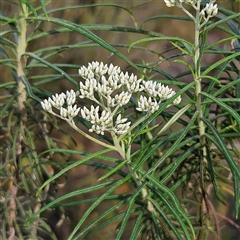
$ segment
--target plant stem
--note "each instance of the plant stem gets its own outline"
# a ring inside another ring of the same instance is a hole
[[[204,138],[205,132],[205,127],[203,122],[201,119],[203,116],[203,110],[202,101],[201,90],[202,92],[201,85],[201,70],[200,47],[200,5],[201,1],[199,0],[197,3],[196,15],[195,22],[195,40],[194,44],[195,48],[194,50],[194,54],[195,80],[194,78],[196,85],[195,89],[196,99],[196,109],[198,112],[198,120],[199,132],[201,148],[199,153],[200,155],[200,173],[201,183],[200,181],[202,198],[201,200],[200,219],[202,227],[210,225],[208,221],[204,222],[204,216],[207,211],[206,203],[204,195],[205,191],[204,175],[205,169],[206,163],[207,165],[206,155],[205,136]],[[208,232],[203,229],[201,229],[197,238],[202,240],[207,239],[207,233]]]
[[[17,90],[19,94],[17,99],[18,103],[17,112],[18,110],[18,124],[20,129],[18,133],[16,145],[17,150],[16,161],[16,166],[20,162],[19,160],[22,154],[23,134],[27,119],[26,111],[24,103],[26,100],[27,96],[24,83],[21,80],[24,75],[25,65],[26,63],[25,58],[22,57],[26,50],[26,40],[27,26],[26,19],[28,16],[28,10],[26,5],[21,3],[20,1],[18,25],[17,24],[19,34],[18,35],[18,42],[16,52],[17,50],[17,71],[18,81]],[[17,195],[18,187],[14,184],[18,182],[16,176],[17,172],[16,170],[13,176],[12,175],[13,180],[10,189],[10,202],[9,200],[10,205],[9,207],[11,210],[9,214],[9,219],[8,223],[9,227],[9,234],[10,234],[8,239],[16,239],[16,232],[15,225],[17,213],[16,199]]]
[[[70,120],[72,121],[67,121],[71,127],[77,131],[79,133],[90,140],[102,146],[113,150],[117,150],[115,146],[111,145],[110,145],[99,140],[93,137],[79,129],[75,124],[74,121]],[[61,116],[56,114],[53,115],[55,115],[61,118]],[[65,118],[64,120],[66,120]]]
[[[127,160],[127,165],[130,171],[133,170],[133,166],[132,168],[129,163],[131,162],[131,151],[130,138],[127,144],[127,149],[123,148],[124,144],[119,138],[118,139],[114,133],[112,133],[112,137],[117,150],[124,160]],[[156,212],[152,203],[148,198],[148,192],[146,188],[144,186],[141,191],[142,195],[142,198],[147,200],[147,207],[148,211],[157,216]],[[142,182],[139,177],[137,173],[135,172],[133,175],[133,179],[138,187],[142,185]],[[145,118],[143,118],[139,120],[141,122],[146,119]],[[127,132],[130,134],[131,134],[131,132]],[[122,144],[120,143],[122,142]]]

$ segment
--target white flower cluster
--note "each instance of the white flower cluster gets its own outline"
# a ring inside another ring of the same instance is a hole
[[[205,20],[206,21],[210,18],[216,16],[218,12],[217,4],[212,4],[217,0],[210,0],[210,3],[207,3],[205,7],[201,10],[200,14]],[[182,8],[182,3],[188,4],[193,6],[196,10],[196,7],[195,6],[198,1],[202,1],[200,0],[164,0],[165,3],[167,7],[172,7],[177,6]]]
[[[60,112],[60,117],[62,117],[64,119],[71,120],[79,114],[80,109],[79,107],[78,109],[76,104],[73,106],[76,100],[76,93],[72,90],[69,92],[68,90],[65,95],[64,93],[53,95],[51,99],[49,96],[49,98],[42,101],[41,104],[43,109],[47,111],[56,115],[53,111],[52,108],[53,107],[59,110]],[[66,105],[66,108],[63,106]]]
[[[202,9],[200,13],[201,16],[206,20],[207,20],[206,17],[207,15],[208,17],[209,18],[216,16],[218,12],[217,4],[214,5],[213,2],[216,2],[214,1],[211,3],[207,3],[205,7],[205,8]]]
[[[128,72],[125,73],[120,70],[120,68],[111,64],[109,66],[105,64],[97,62],[88,63],[88,67],[83,66],[79,69],[79,73],[82,78],[85,79],[84,82],[80,82],[80,90],[76,93],[72,90],[66,93],[57,94],[51,98],[46,99],[41,102],[43,109],[66,120],[71,121],[80,111],[82,118],[90,122],[92,125],[88,131],[103,135],[105,131],[113,132],[118,135],[123,135],[127,133],[131,123],[127,118],[122,118],[122,107],[129,103],[133,94],[137,93],[140,95],[136,109],[139,111],[145,112],[150,115],[158,110],[161,101],[169,99],[176,94],[172,89],[159,83],[152,81],[145,81],[132,74],[129,76]],[[89,109],[85,106],[80,110],[75,103],[76,101],[76,96],[89,99],[95,103]],[[180,103],[182,97],[178,96],[173,102],[174,105]],[[52,111],[52,107],[58,109],[61,115],[59,115]]]

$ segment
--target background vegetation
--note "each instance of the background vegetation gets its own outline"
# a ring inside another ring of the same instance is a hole
[[[0,74],[1,108],[0,112],[1,150],[1,166],[0,233],[4,239],[67,239],[76,226],[93,203],[110,188],[107,184],[125,177],[130,171],[123,166],[114,174],[99,182],[97,180],[118,165],[119,156],[115,153],[110,153],[96,157],[79,165],[80,161],[90,153],[97,153],[103,149],[75,132],[68,124],[48,114],[41,108],[40,101],[55,93],[78,88],[78,83],[81,79],[78,73],[79,67],[93,61],[99,61],[120,66],[122,70],[168,84],[177,91],[184,89],[182,108],[194,99],[193,89],[186,88],[194,80],[187,66],[173,60],[180,59],[191,65],[191,59],[174,46],[174,42],[168,40],[143,42],[134,46],[128,51],[130,44],[147,37],[176,36],[183,38],[190,42],[194,42],[194,31],[192,22],[187,20],[185,14],[177,8],[166,8],[164,1],[113,1],[51,1],[47,4],[43,1],[21,1],[1,1],[1,39],[0,53],[1,57]],[[240,140],[239,115],[240,109],[239,36],[239,3],[219,2],[219,15],[213,19],[206,38],[207,49],[202,61],[202,71],[210,70],[208,74],[222,83],[205,78],[203,82],[203,88],[206,93],[217,98],[219,102],[205,96],[205,114],[207,129],[208,162],[202,175],[201,170],[198,135],[195,121],[191,127],[189,123],[194,115],[195,108],[188,109],[166,132],[152,141],[147,134],[140,134],[134,144],[134,149],[144,163],[140,170],[145,172],[162,160],[153,179],[148,179],[149,188],[158,200],[157,205],[162,213],[160,228],[156,226],[158,222],[152,218],[146,209],[144,200],[139,196],[129,210],[129,201],[139,190],[130,180],[120,185],[84,219],[84,224],[76,231],[83,234],[77,239],[127,239],[136,237],[142,230],[142,239],[182,239],[168,229],[176,229],[184,240],[183,228],[190,232],[190,228],[184,220],[178,220],[172,210],[180,209],[167,205],[167,201],[174,202],[176,198],[190,220],[196,234],[206,229],[206,225],[210,226],[207,239],[238,239],[240,230],[239,208],[239,178]],[[203,196],[199,190],[202,186],[200,180],[204,180],[209,209],[203,222],[199,215],[199,209]],[[36,193],[45,181],[72,163],[78,165],[48,184],[44,188],[36,198]],[[163,110],[157,120],[163,125],[168,122],[178,109]],[[57,201],[50,208],[47,204],[73,191],[75,196],[63,201]],[[31,222],[25,221],[45,205],[49,208]],[[144,159],[141,154],[145,153],[147,144],[152,148],[149,158]],[[174,151],[170,150],[180,136],[181,140]],[[165,188],[160,191],[155,179]],[[168,196],[167,191],[171,192],[175,197]],[[183,137],[182,129],[188,133]],[[136,151],[143,148],[143,153]]]

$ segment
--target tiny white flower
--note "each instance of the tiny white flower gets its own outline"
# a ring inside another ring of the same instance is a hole
[[[52,107],[51,102],[46,99],[45,98],[42,102],[41,100],[41,105],[44,110],[50,112],[52,111]]]
[[[116,125],[124,123],[129,119],[125,118],[121,118],[121,114],[118,114],[117,118],[115,123]]]
[[[217,5],[216,3],[213,7],[212,16],[213,17],[217,15],[218,11]]]
[[[69,118],[72,118],[77,116],[80,110],[80,108],[77,108],[77,104],[76,106],[75,104],[73,108],[71,104],[70,106],[68,106],[67,110],[67,114]]]
[[[164,0],[164,2],[165,2],[167,7],[172,7],[176,5],[176,0]]]
[[[66,92],[66,99],[67,105],[73,105],[75,103],[76,99],[76,94],[72,89],[69,93],[69,91]]]
[[[81,110],[81,113],[82,117],[85,119],[89,121],[90,119],[90,112],[84,105],[84,108],[81,108],[80,112]]]
[[[115,100],[116,102],[120,107],[125,105],[129,102],[132,95],[130,94],[132,93],[124,92],[124,91],[119,94],[116,94],[115,96]]]
[[[52,106],[53,106],[58,109],[59,109],[64,105],[66,96],[64,93],[60,93],[62,94],[55,94],[55,97],[53,94],[52,99]]]
[[[154,98],[153,100],[150,96],[148,99],[144,96],[141,95],[139,100],[138,103],[138,108],[137,106],[136,110],[141,111],[149,112],[152,113],[156,112],[159,108],[159,102],[157,102]]]
[[[126,85],[128,83],[129,77],[128,72],[125,73],[125,75],[122,71],[119,76],[121,84]]]
[[[127,122],[127,123],[125,122],[129,119],[125,118],[121,119],[121,115],[120,113],[117,117],[116,122],[115,120],[115,125],[113,129],[114,132],[119,135],[123,135],[123,134],[127,133],[127,132],[130,127],[131,122]]]
[[[217,15],[218,11],[217,4],[213,5],[213,3],[207,3],[205,7],[205,8],[202,9],[200,13],[202,17],[206,18],[205,17],[205,15],[208,15],[209,17],[213,17]]]
[[[68,114],[66,109],[62,107],[60,109],[60,114],[63,118],[67,118]]]
[[[107,106],[112,107],[113,107],[117,106],[117,102],[116,102],[115,98],[114,98],[109,95],[107,97]]]
[[[181,101],[181,96],[178,96],[173,102],[174,105],[178,105]]]

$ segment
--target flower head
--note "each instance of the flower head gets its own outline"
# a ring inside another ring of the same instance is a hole
[[[217,4],[214,5],[213,3],[207,3],[205,7],[205,8],[202,9],[200,13],[201,16],[206,19],[206,15],[209,18],[216,16],[218,12]]]
[[[71,91],[67,91],[65,95],[65,93],[57,94],[53,95],[51,99],[49,96],[49,98],[42,101],[41,103],[42,107],[44,110],[54,114],[55,115],[59,116],[64,119],[69,120],[73,120],[71,119],[77,116],[79,111],[80,111],[80,109],[79,107],[78,109],[76,104],[73,106],[76,100],[76,94],[72,89]],[[53,107],[59,110],[60,115],[57,114],[52,111],[52,109]],[[65,103],[66,107],[65,109],[64,105]]]
[[[157,111],[162,101],[168,100],[177,93],[172,89],[158,82],[150,80],[146,81],[140,79],[134,74],[129,75],[128,72],[122,72],[118,66],[109,65],[97,62],[88,63],[88,67],[83,66],[79,69],[79,73],[84,80],[79,83],[79,91],[70,90],[65,93],[56,94],[42,101],[41,104],[43,109],[69,122],[80,113],[83,119],[91,123],[90,132],[94,132],[103,135],[106,130],[117,135],[125,135],[128,131],[131,125],[131,121],[124,117],[125,108],[128,104],[132,107],[136,103],[136,110],[147,113],[147,115],[151,114]],[[92,103],[88,109],[86,106],[80,109],[75,102],[77,97],[84,99],[89,99]],[[173,102],[172,104],[180,104],[181,98],[179,95]],[[53,107],[59,110],[59,114],[53,111]]]

